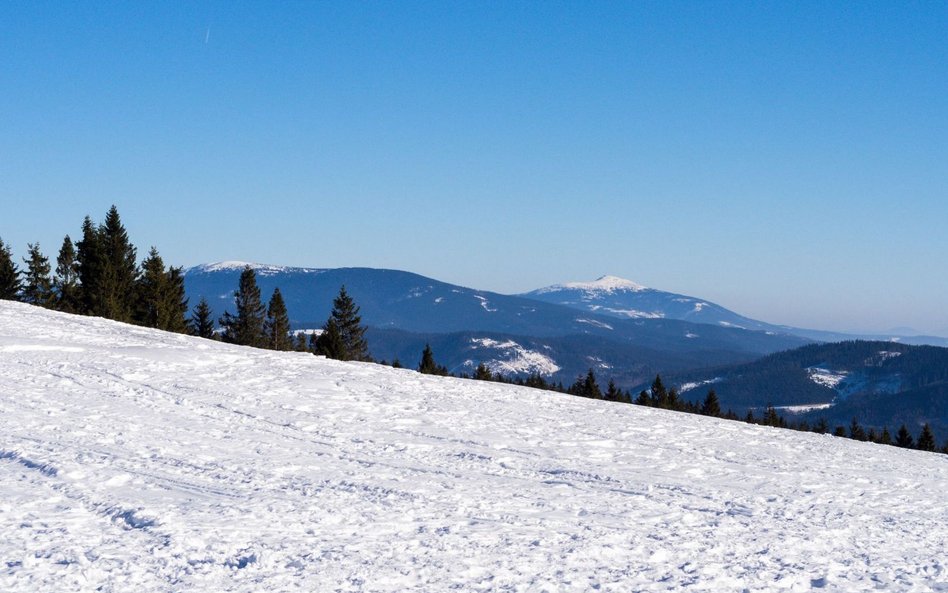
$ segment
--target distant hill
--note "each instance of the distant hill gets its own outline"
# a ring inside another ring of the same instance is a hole
[[[520,295],[534,300],[567,306],[579,310],[619,319],[671,319],[718,326],[793,335],[815,341],[833,342],[857,339],[876,340],[890,340],[908,344],[948,346],[948,338],[932,336],[915,335],[910,331],[885,335],[856,335],[771,324],[746,317],[705,299],[648,288],[632,281],[612,276],[604,276],[592,282],[572,282],[545,287]]]
[[[703,398],[710,386],[715,389],[723,406],[742,412],[749,408],[762,408],[770,404],[782,408],[783,412],[810,420],[825,418],[833,425],[848,425],[854,416],[867,426],[896,428],[904,422],[915,432],[926,421],[941,435],[948,437],[948,349],[928,346],[914,346],[889,342],[851,341],[839,343],[810,345],[790,351],[774,354],[750,363],[703,372],[669,375],[668,381],[682,389],[684,397],[693,400]]]
[[[384,344],[377,339],[369,343],[375,357],[391,359],[393,353],[417,348],[417,339],[407,334],[437,335],[480,332],[479,336],[504,342],[503,336],[515,336],[517,341],[546,339],[545,346],[559,349],[561,359],[553,361],[562,369],[589,368],[597,365],[577,362],[591,355],[577,347],[563,349],[564,341],[551,339],[571,337],[574,344],[582,343],[582,349],[611,353],[604,363],[620,373],[622,368],[677,369],[743,362],[774,352],[799,346],[809,341],[795,336],[692,323],[673,319],[619,319],[590,312],[580,312],[566,306],[453,285],[408,272],[365,268],[318,269],[271,266],[238,262],[227,262],[194,267],[185,271],[186,290],[193,304],[204,295],[218,316],[226,310],[233,312],[233,294],[244,266],[253,265],[265,300],[277,286],[283,294],[294,327],[298,329],[320,327],[329,315],[332,301],[343,284],[361,308],[364,324],[380,330],[395,330]],[[467,361],[468,345],[447,339],[438,355],[446,361]],[[652,353],[644,364],[640,355],[645,349]]]

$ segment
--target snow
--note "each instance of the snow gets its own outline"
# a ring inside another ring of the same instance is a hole
[[[829,369],[820,367],[809,367],[807,369],[810,379],[814,382],[835,389],[849,374],[844,371],[833,371]]]
[[[488,338],[473,338],[471,343],[484,348],[506,350],[503,359],[491,358],[493,359],[482,361],[491,372],[506,375],[530,374],[537,373],[544,376],[549,376],[559,371],[561,367],[550,357],[539,352],[529,350],[513,340],[501,342]],[[468,361],[472,367],[477,365],[472,361]]]
[[[479,303],[484,310],[488,312],[495,312],[498,310],[495,308],[490,308],[488,298],[478,295],[473,295],[475,299],[479,300]]]
[[[637,292],[648,290],[647,287],[643,286],[632,281],[621,278],[615,276],[605,275],[592,282],[572,282],[548,286],[537,290],[536,293],[540,294],[568,290],[577,290],[597,294],[611,294],[618,291],[626,291]]]
[[[301,353],[270,353],[0,301],[0,590],[11,593],[41,591],[290,591],[794,591],[939,591],[948,583],[948,506],[944,502],[948,457],[865,443],[476,381],[434,377],[365,363],[340,363]]]
[[[707,385],[718,383],[724,380],[720,377],[716,377],[711,379],[694,382],[687,382],[681,385],[679,389],[679,393],[684,393],[695,389],[702,386]]]
[[[606,311],[609,311],[618,315],[623,315],[632,318],[660,319],[665,317],[665,313],[660,311],[650,312],[641,311],[630,309],[625,309],[605,308]]]
[[[834,404],[830,402],[830,403],[784,406],[779,406],[775,407],[775,410],[788,412],[789,413],[804,413],[817,410],[822,410],[831,408]]]
[[[603,322],[597,320],[582,318],[578,318],[575,320],[579,323],[583,323],[592,325],[606,329],[613,330],[612,326]]]
[[[258,275],[265,276],[274,275],[284,273],[319,273],[324,270],[312,268],[291,267],[232,260],[213,263],[204,264],[192,267],[185,270],[184,274],[205,273],[210,273],[224,271],[241,271],[247,267],[253,269]]]

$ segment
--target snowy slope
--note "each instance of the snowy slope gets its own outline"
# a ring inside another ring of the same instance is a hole
[[[944,503],[948,457],[571,397],[507,386],[433,377],[366,364],[332,362],[303,354],[258,351],[0,302],[0,591],[639,591],[864,591],[934,591],[948,588],[948,509]]]

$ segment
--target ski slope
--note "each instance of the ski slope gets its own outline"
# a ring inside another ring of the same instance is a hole
[[[210,592],[225,591],[551,591],[948,591],[948,456],[911,451],[479,382],[430,377],[368,364],[333,362],[305,354],[253,350],[0,301],[0,591]]]

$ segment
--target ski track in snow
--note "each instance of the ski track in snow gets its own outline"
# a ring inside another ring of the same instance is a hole
[[[258,351],[0,301],[0,591],[533,591],[948,591],[948,516],[944,493],[948,478],[948,457],[833,438],[478,382],[429,377],[374,365],[328,361],[304,354]]]

